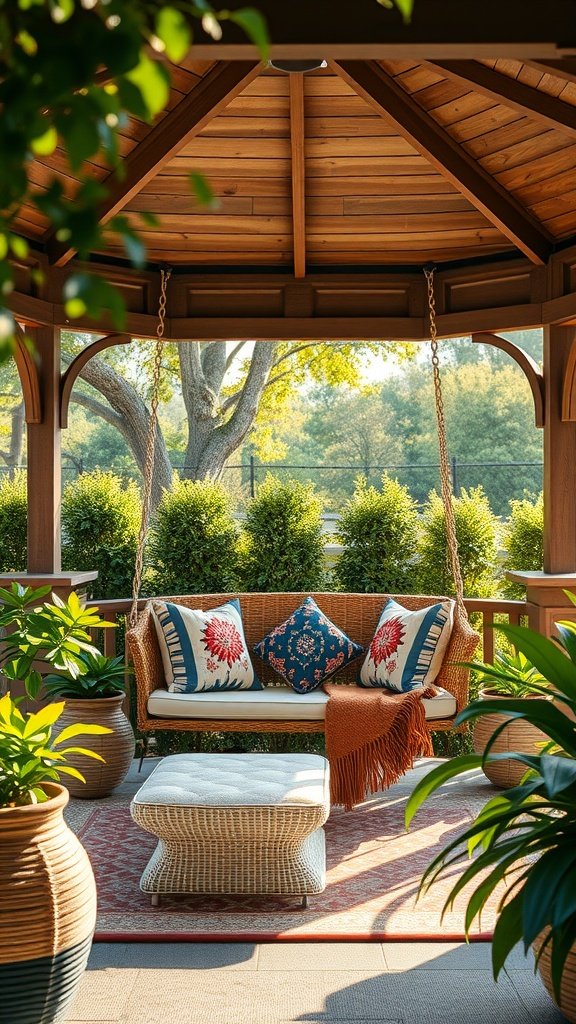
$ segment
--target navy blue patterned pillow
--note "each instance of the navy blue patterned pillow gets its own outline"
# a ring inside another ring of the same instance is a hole
[[[307,597],[301,606],[254,647],[254,652],[284,678],[297,693],[306,693],[318,688],[326,679],[345,666],[362,653],[363,648],[352,641],[324,615],[312,597]]]

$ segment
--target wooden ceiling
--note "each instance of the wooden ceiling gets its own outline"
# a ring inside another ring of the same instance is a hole
[[[557,244],[576,235],[576,72],[572,61],[562,65],[503,60],[342,61],[306,75],[289,75],[245,61],[209,63],[190,60],[175,70],[169,109],[151,126],[132,119],[121,132],[126,177],[110,186],[110,197],[100,212],[103,222],[122,209],[143,235],[151,262],[215,268],[268,266],[293,270],[298,278],[315,268],[417,265],[521,252],[535,263],[545,263]],[[31,205],[24,208],[18,227],[24,235],[46,249],[53,264],[65,265],[75,254],[52,237],[46,220]],[[54,170],[64,174],[67,193],[72,201],[77,185],[60,150],[30,165],[30,178],[38,190],[46,187]],[[191,194],[189,175],[196,171],[206,176],[219,202],[216,209],[201,208]],[[105,256],[125,258],[117,238],[109,234]],[[142,226],[140,211],[155,213],[159,227]],[[86,169],[101,181],[110,172],[95,162]]]

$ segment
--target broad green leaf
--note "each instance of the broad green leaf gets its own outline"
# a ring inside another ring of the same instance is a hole
[[[156,34],[164,44],[167,56],[174,63],[179,63],[189,50],[191,42],[191,34],[189,26],[181,11],[169,6],[161,8],[156,19]]]
[[[506,960],[513,947],[522,939],[522,893],[519,893],[501,909],[498,918],[494,931],[492,946],[492,963],[494,977],[496,981]]]
[[[31,147],[36,156],[48,156],[52,154],[56,148],[58,142],[58,138],[56,130],[53,126],[49,126],[43,134],[32,140]]]
[[[160,63],[151,59],[143,53],[140,58],[139,65],[127,73],[126,78],[138,88],[148,111],[150,121],[167,105],[169,97],[169,79],[166,71]]]
[[[573,873],[576,867],[576,850],[563,848],[559,848],[544,853],[530,868],[524,890],[523,919],[523,932],[524,944],[526,951],[550,921],[551,913],[557,891],[568,872],[571,876],[573,884]]]
[[[269,55],[269,38],[267,26],[265,19],[258,9],[251,7],[246,7],[235,11],[227,12],[229,20],[241,27],[250,40],[254,43],[258,50],[262,60],[267,60]]]
[[[430,794],[455,776],[481,767],[482,757],[476,754],[470,754],[457,757],[438,766],[429,773],[417,784],[408,801],[405,814],[405,826],[408,828],[415,814]]]
[[[74,767],[67,765],[63,765],[58,768],[59,773],[63,773],[75,778],[83,783],[87,782],[83,774]]]
[[[65,748],[62,753],[66,758],[71,753],[77,753],[95,760],[105,763],[105,759],[98,753],[92,750],[85,748],[73,746],[69,748]],[[60,766],[58,770],[62,770]]]
[[[57,746],[71,738],[82,735],[102,735],[109,734],[114,731],[107,727],[96,724],[86,724],[76,723],[65,727],[53,741],[53,745]]]
[[[539,770],[546,784],[547,791],[550,797],[554,797],[559,793],[576,783],[576,761],[568,758],[552,755],[547,755],[540,758]]]
[[[24,737],[30,737],[52,725],[56,722],[61,715],[64,709],[64,702],[57,702],[59,703],[49,704],[28,718],[24,731]]]

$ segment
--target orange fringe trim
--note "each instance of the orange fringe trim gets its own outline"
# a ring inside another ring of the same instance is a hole
[[[436,692],[434,687],[401,694],[391,694],[387,691],[347,687],[330,684],[324,687],[330,697],[326,713],[326,749],[331,771],[331,802],[342,805],[349,811],[369,795],[387,788],[395,782],[411,767],[414,759],[419,756],[431,756],[433,752],[431,739],[426,723],[422,698],[434,696]]]

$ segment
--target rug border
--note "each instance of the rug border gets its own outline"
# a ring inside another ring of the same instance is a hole
[[[487,943],[493,941],[493,932],[478,933],[467,937],[462,933],[429,934],[412,932],[391,934],[385,932],[327,933],[301,933],[295,934],[280,932],[179,932],[109,932],[95,931],[93,943],[247,943],[288,942],[292,943],[307,942],[327,943],[348,942],[379,942],[468,943]]]

